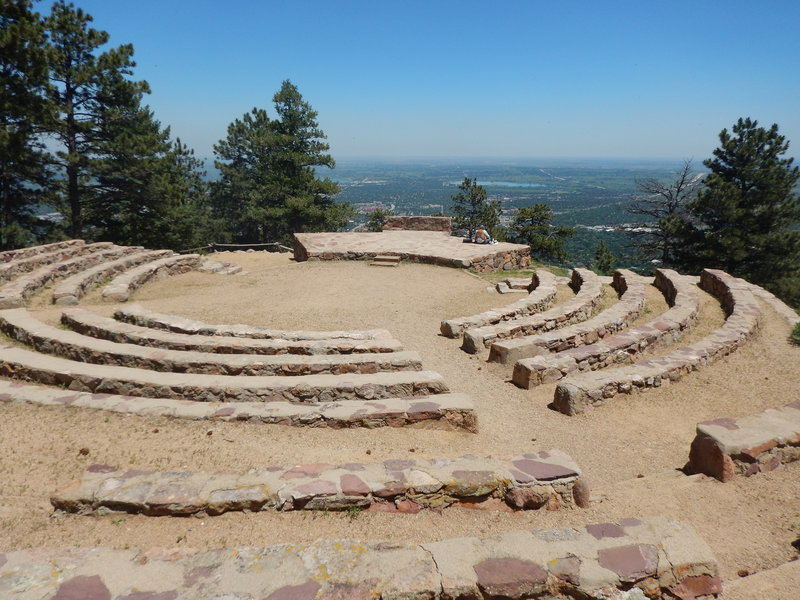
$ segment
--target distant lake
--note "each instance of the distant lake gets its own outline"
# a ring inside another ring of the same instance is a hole
[[[519,183],[499,181],[477,181],[477,184],[486,187],[499,187],[522,188],[532,188],[545,187],[545,184],[531,183]],[[460,185],[463,180],[461,181],[451,181],[450,184],[455,185]]]

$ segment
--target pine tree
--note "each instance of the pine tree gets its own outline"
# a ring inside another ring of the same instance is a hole
[[[317,179],[314,167],[334,167],[334,159],[327,153],[329,147],[316,121],[317,113],[302,97],[296,87],[287,79],[273,98],[277,118],[271,120],[264,109],[255,108],[229,125],[226,138],[215,145],[216,166],[222,176],[213,186],[213,203],[216,216],[230,224],[232,240],[243,242],[290,241],[293,232],[334,231],[343,228],[353,213],[349,204],[336,203],[334,197],[339,191],[339,185],[328,179]]]
[[[31,0],[7,0],[0,4],[0,249],[20,247],[34,242],[38,228],[42,228],[42,222],[35,218],[35,209],[45,196],[49,179],[46,156],[39,133],[41,125],[49,121],[48,105],[44,97],[47,86],[48,69],[44,30],[41,17],[33,11]]]
[[[511,241],[528,244],[533,255],[542,260],[555,260],[561,262],[568,260],[564,242],[576,232],[573,228],[552,225],[553,215],[550,207],[542,203],[538,203],[532,206],[521,208],[509,227],[508,236]]]
[[[684,269],[696,272],[704,267],[716,267],[754,283],[768,287],[777,293],[795,285],[800,273],[800,199],[793,191],[800,177],[800,169],[793,165],[793,158],[784,158],[790,144],[779,132],[776,123],[769,128],[759,127],[756,120],[740,118],[730,132],[724,128],[719,136],[721,144],[703,164],[711,170],[696,199],[688,204],[688,218],[682,227],[679,263]]]
[[[135,112],[142,94],[150,91],[146,82],[135,82],[128,79],[134,66],[132,45],[123,45],[98,54],[98,49],[109,41],[108,33],[90,27],[92,17],[71,3],[60,0],[54,4],[45,24],[49,38],[50,66],[50,79],[49,98],[58,113],[51,132],[63,149],[57,153],[57,161],[63,172],[63,210],[68,216],[68,228],[70,236],[81,237],[84,227],[84,209],[93,199],[93,162],[98,149],[96,144],[107,140],[113,134],[102,131],[102,124],[109,124],[108,113],[116,109],[121,116]]]
[[[469,236],[472,237],[479,226],[484,226],[493,236],[499,223],[502,212],[500,200],[488,200],[487,193],[484,187],[478,184],[476,179],[465,177],[459,187],[459,192],[451,197],[452,202],[453,224],[457,227],[469,229]]]
[[[592,267],[595,272],[602,275],[611,275],[614,270],[614,263],[616,262],[616,258],[612,253],[604,241],[600,240],[595,247],[594,260]]]

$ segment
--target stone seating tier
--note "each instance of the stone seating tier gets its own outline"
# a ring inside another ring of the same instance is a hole
[[[339,354],[343,355],[367,353],[392,353],[402,351],[404,346],[397,340],[389,339],[370,339],[356,340],[343,338],[308,340],[261,339],[238,337],[210,336],[175,333],[165,330],[153,329],[111,319],[82,308],[66,309],[62,314],[61,322],[75,331],[85,335],[110,341],[171,350],[194,351],[223,354],[294,355],[320,355]]]
[[[706,269],[701,273],[700,288],[718,296],[723,307],[729,315],[723,326],[698,342],[652,359],[639,361],[630,366],[602,371],[594,371],[571,375],[556,387],[554,401],[555,409],[569,416],[585,411],[587,407],[603,405],[619,393],[633,393],[678,380],[684,375],[703,367],[731,353],[744,343],[759,329],[761,311],[748,285],[719,270]]]
[[[24,259],[40,254],[52,252],[75,246],[80,246],[85,244],[84,240],[76,239],[62,241],[44,245],[35,246],[0,252],[0,263]]]
[[[421,509],[441,509],[465,503],[479,503],[486,508],[523,510],[571,508],[579,503],[588,505],[589,489],[580,478],[580,471],[569,456],[557,449],[520,455],[508,460],[468,456],[455,459],[407,460],[387,460],[380,463],[314,464],[254,469],[240,473],[162,472],[119,469],[109,465],[91,465],[79,481],[52,496],[51,501],[55,508],[69,512],[86,513],[102,508],[116,511],[159,516],[216,515],[232,511],[342,510],[356,508],[382,512],[417,512]]]
[[[597,370],[616,364],[633,362],[646,352],[661,346],[678,341],[696,320],[699,309],[699,298],[695,288],[688,279],[671,270],[657,269],[654,284],[663,294],[672,307],[648,323],[598,340],[589,345],[566,349],[551,355],[541,355],[518,360],[514,367],[512,382],[525,389],[560,380],[572,373]]]
[[[378,400],[384,398],[416,396],[449,392],[440,374],[428,371],[381,372],[373,374],[274,376],[241,377],[221,375],[167,373],[124,367],[88,364],[36,353],[13,346],[0,345],[0,375],[20,380],[64,387],[76,391],[150,397],[225,402],[257,401],[266,402],[281,401],[314,403],[344,400]]]
[[[146,282],[168,276],[187,272],[197,267],[201,261],[201,256],[197,254],[187,254],[185,255],[175,255],[144,263],[132,269],[125,271],[116,277],[103,288],[102,295],[103,300],[109,302],[126,302],[132,293]]]
[[[620,296],[619,301],[592,318],[585,321],[546,333],[498,341],[491,345],[488,361],[504,364],[511,364],[521,359],[553,352],[560,352],[570,348],[591,344],[607,336],[626,328],[639,317],[644,308],[645,300],[645,279],[628,270],[619,270],[614,273],[612,285]]]
[[[96,250],[67,260],[46,265],[28,273],[22,275],[0,288],[0,309],[21,307],[34,294],[46,286],[50,282],[84,270],[98,264],[106,262],[137,251],[134,247],[118,247],[106,242],[96,243],[86,247]]]
[[[303,427],[327,427],[334,429],[365,427],[371,429],[382,427],[421,426],[477,433],[477,419],[471,398],[463,394],[446,393],[408,398],[384,398],[380,400],[346,400],[313,404],[290,402],[200,402],[167,398],[149,398],[100,393],[77,392],[39,385],[0,379],[0,402],[17,402],[48,406],[58,406],[107,411],[127,415],[150,416],[164,416],[182,419],[218,421],[235,421]]]
[[[477,353],[489,347],[498,340],[536,334],[587,320],[601,301],[602,285],[597,275],[586,269],[573,269],[570,286],[577,292],[575,297],[544,312],[518,318],[499,324],[467,329],[463,335],[462,349],[469,353]]]
[[[492,309],[476,315],[451,319],[442,321],[440,327],[440,332],[447,337],[455,338],[461,336],[467,329],[495,324],[542,311],[551,305],[556,294],[555,276],[550,272],[540,269],[533,274],[529,284],[532,290],[526,297],[502,308]]]
[[[16,600],[204,600],[229,598],[278,600],[391,599],[451,600],[455,599],[560,600],[566,598],[599,599],[710,600],[723,592],[717,562],[708,545],[687,525],[660,516],[646,519],[624,518],[616,522],[583,525],[570,528],[512,531],[485,538],[470,537],[418,544],[348,540],[327,540],[262,547],[225,548],[202,551],[180,548],[114,550],[109,548],[27,549],[2,554],[3,569],[0,573],[0,596],[12,596]]]
[[[111,243],[105,242],[95,244],[85,245],[81,240],[81,244],[66,245],[62,247],[55,248],[48,252],[37,253],[5,262],[0,262],[0,283],[8,282],[22,275],[51,264],[61,262],[74,257],[94,252],[100,249],[113,247]]]
[[[736,474],[748,476],[773,470],[786,463],[800,460],[800,401],[777,409],[769,409],[759,414],[737,418],[719,418],[699,423],[696,429],[696,436],[691,445],[688,470],[695,473],[703,473],[725,482],[731,481]]]
[[[133,305],[117,309],[113,316],[117,320],[147,328],[160,329],[182,334],[260,339],[303,340],[354,340],[387,339],[391,338],[389,331],[384,329],[342,331],[296,331],[280,330],[239,324],[229,325],[213,325],[177,316],[157,313],[146,309],[138,305]]]
[[[423,369],[419,353],[407,351],[379,354],[283,355],[218,354],[190,351],[168,350],[102,340],[51,326],[38,320],[25,309],[0,310],[0,330],[13,339],[38,351],[81,362],[105,365],[112,365],[164,372],[254,376],[280,375],[293,376],[327,373],[338,375],[350,373],[369,373],[417,370]]]
[[[71,276],[59,284],[53,291],[53,302],[58,305],[77,305],[80,299],[89,289],[126,270],[144,263],[166,257],[174,254],[169,250],[147,250],[136,252],[112,261],[100,264]]]

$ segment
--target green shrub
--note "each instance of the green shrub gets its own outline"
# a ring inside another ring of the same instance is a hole
[[[799,345],[800,345],[800,322],[798,322],[794,327],[792,332],[791,335],[791,339],[794,344]]]

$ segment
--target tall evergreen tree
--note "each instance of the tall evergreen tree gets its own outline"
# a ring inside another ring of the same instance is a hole
[[[343,228],[352,214],[349,204],[336,203],[334,197],[339,191],[339,185],[328,179],[317,179],[314,167],[334,167],[324,135],[316,122],[317,112],[304,100],[295,86],[287,79],[273,98],[277,118],[271,120],[264,109],[255,108],[229,125],[227,137],[213,147],[217,158],[215,164],[221,175],[213,190],[213,202],[216,215],[230,223],[232,240],[246,242],[289,241],[293,232],[336,230]]]
[[[497,200],[489,200],[485,188],[477,183],[477,179],[465,177],[459,187],[459,192],[451,197],[452,202],[453,222],[456,227],[468,228],[471,238],[474,234],[476,229],[481,225],[488,229],[493,235],[500,221],[501,209],[501,203]]]
[[[40,16],[32,10],[31,0],[6,0],[0,4],[0,250],[18,247],[34,242],[37,221],[33,212],[47,190],[49,176],[46,158],[39,132],[41,125],[48,122],[50,116],[45,98],[48,68],[44,29]]]
[[[511,241],[528,244],[534,257],[544,260],[556,260],[562,262],[567,259],[565,241],[575,233],[575,229],[564,226],[556,226],[552,224],[553,216],[552,209],[547,205],[540,202],[532,206],[521,208],[509,227],[508,236]]]
[[[109,124],[108,111],[114,108],[119,116],[134,113],[142,94],[150,91],[146,82],[135,82],[128,79],[134,66],[132,45],[123,45],[98,54],[98,49],[109,41],[108,33],[90,27],[92,17],[71,3],[60,0],[53,5],[51,12],[45,23],[49,38],[50,64],[50,80],[49,97],[58,114],[51,132],[63,149],[57,153],[57,161],[63,172],[64,192],[63,196],[64,212],[68,213],[68,233],[75,238],[81,236],[84,228],[84,206],[91,202],[93,194],[93,160],[97,151],[97,144],[107,140],[112,134],[102,131],[101,126]]]
[[[704,267],[716,267],[777,292],[800,276],[800,200],[794,191],[800,177],[800,169],[793,165],[793,158],[784,158],[790,143],[780,134],[776,123],[768,128],[759,127],[756,120],[741,117],[729,132],[726,128],[719,134],[720,145],[704,163],[711,171],[696,199],[687,204],[689,215],[681,231],[682,240],[678,257],[680,266],[688,270],[697,271]]]

